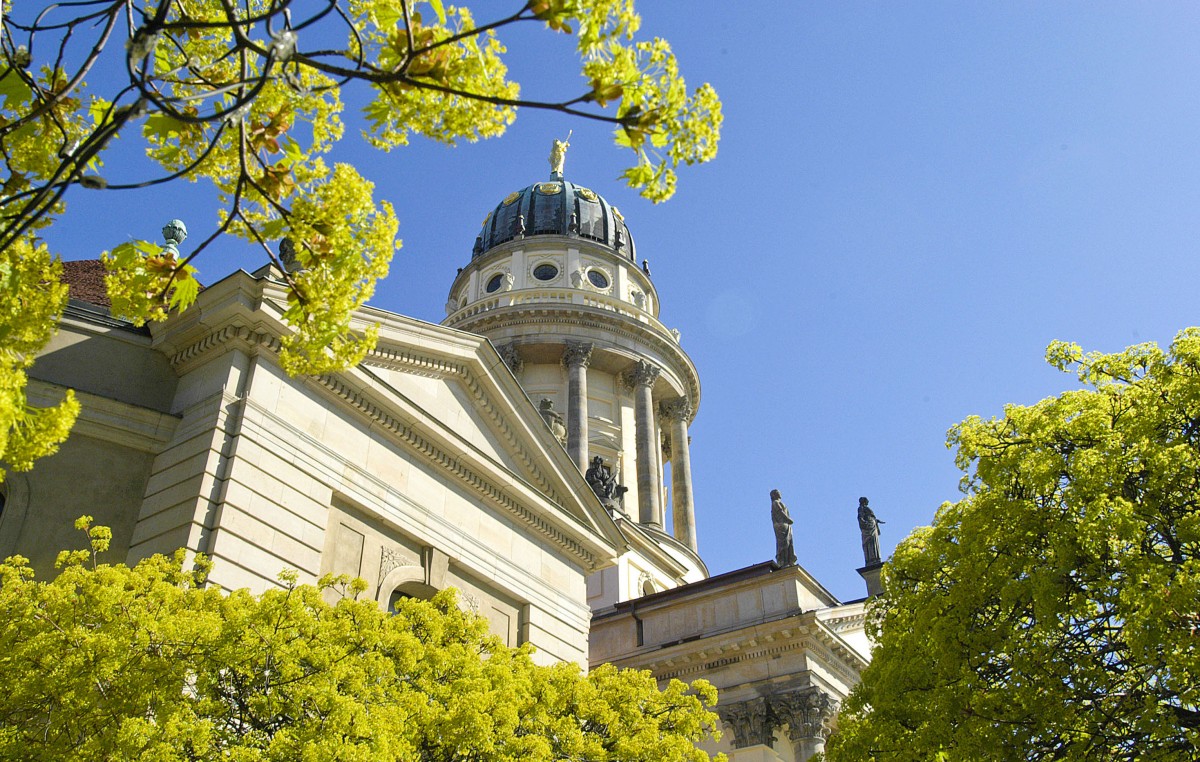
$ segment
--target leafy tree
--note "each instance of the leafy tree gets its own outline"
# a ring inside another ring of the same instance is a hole
[[[68,193],[147,187],[184,179],[212,182],[221,210],[215,225],[189,252],[145,241],[123,242],[104,255],[114,312],[137,321],[158,320],[193,301],[198,290],[192,260],[223,233],[239,236],[262,248],[275,262],[289,248],[300,268],[288,273],[289,303],[285,316],[296,331],[284,341],[281,360],[290,373],[321,372],[358,362],[374,343],[374,331],[352,332],[349,316],[370,297],[398,245],[393,207],[373,198],[373,185],[348,164],[328,164],[325,157],[343,136],[342,89],[358,85],[371,95],[363,117],[365,140],[387,152],[419,134],[447,144],[501,135],[521,107],[556,111],[613,124],[618,144],[632,149],[635,160],[624,177],[655,202],[672,195],[677,165],[708,161],[716,154],[721,105],[708,84],[689,94],[666,41],[635,39],[640,23],[631,0],[530,0],[497,19],[478,24],[469,9],[446,6],[442,0],[159,0],[94,0],[47,4],[4,2],[0,56],[0,459],[20,468],[61,441],[78,410],[72,398],[49,410],[31,411],[24,402],[25,375],[31,356],[47,341],[66,301],[53,259],[37,239],[38,232],[65,212]],[[532,22],[575,39],[584,84],[578,93],[558,101],[523,100],[507,73],[499,31]],[[160,175],[126,178],[104,164],[105,152],[116,137],[142,141]]]
[[[487,634],[485,620],[459,611],[450,592],[428,601],[403,600],[392,616],[357,595],[366,585],[337,577],[323,581],[346,592],[336,605],[327,605],[319,588],[298,585],[286,574],[283,587],[255,596],[242,589],[226,594],[205,585],[206,561],[187,569],[182,551],[170,560],[160,555],[130,566],[98,564],[95,556],[107,548],[110,532],[83,519],[76,525],[90,532],[91,550],[60,553],[61,573],[51,582],[39,582],[20,556],[0,563],[0,686],[0,758],[25,760],[102,759],[193,760],[392,760],[421,761],[551,760],[708,761],[693,743],[716,731],[715,690],[702,680],[689,686],[676,680],[660,691],[649,673],[602,667],[585,676],[576,665],[535,666],[528,647],[511,649]]]
[[[932,526],[919,529],[902,543],[884,571],[884,594],[873,603],[870,628],[876,644],[872,663],[844,707],[837,736],[829,743],[829,760],[906,759],[1122,759],[1175,760],[1200,758],[1200,336],[1194,327],[1179,333],[1167,352],[1148,343],[1114,354],[1083,354],[1078,346],[1057,341],[1048,348],[1047,361],[1063,370],[1074,370],[1085,387],[1027,406],[1008,406],[1002,419],[969,418],[949,431],[967,496],[941,507]]]

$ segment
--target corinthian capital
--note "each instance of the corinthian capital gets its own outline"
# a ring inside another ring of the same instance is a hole
[[[830,733],[830,723],[837,710],[837,702],[826,694],[815,688],[803,691],[784,694],[772,697],[772,707],[779,720],[789,725],[789,736],[791,740],[796,741],[806,738],[814,738],[827,739]]]
[[[774,725],[766,699],[760,697],[730,705],[717,705],[716,710],[724,727],[731,732],[733,748],[743,748],[755,745],[765,745],[773,748],[774,734]]]
[[[562,361],[565,366],[570,367],[579,366],[584,367],[588,366],[593,349],[593,344],[585,342],[567,342],[563,355]]]
[[[682,421],[686,422],[691,418],[692,412],[692,407],[687,397],[681,397],[666,401],[660,403],[660,416],[665,419],[675,421]]]
[[[509,343],[498,348],[499,353],[502,359],[514,374],[519,374],[523,368],[524,364],[515,343]]]
[[[627,385],[632,388],[642,385],[651,386],[658,377],[661,371],[658,367],[644,360],[637,360],[630,368],[626,370],[623,377]]]

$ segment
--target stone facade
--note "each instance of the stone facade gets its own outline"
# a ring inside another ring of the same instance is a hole
[[[661,680],[706,678],[718,687],[725,738],[714,748],[737,760],[805,760],[822,748],[835,712],[869,658],[862,601],[842,604],[799,566],[759,565],[710,578],[698,551],[688,431],[701,403],[699,377],[676,332],[659,322],[659,297],[619,212],[589,190],[558,177],[510,195],[490,214],[469,261],[451,284],[445,327],[366,307],[358,323],[380,325],[378,346],[356,367],[314,378],[289,378],[277,363],[287,297],[278,271],[238,272],[205,289],[192,309],[143,330],[112,317],[102,305],[73,300],[58,334],[33,367],[30,400],[49,404],[74,388],[84,411],[63,449],[3,484],[0,554],[22,553],[47,574],[59,549],[79,545],[72,521],[84,513],[113,528],[113,554],[130,560],[182,548],[214,558],[213,582],[226,589],[265,590],[288,568],[310,583],[328,572],[362,577],[380,606],[454,586],[462,606],[487,618],[493,631],[509,644],[533,643],[542,662],[602,663],[649,669]],[[602,502],[583,472],[600,457],[610,488]],[[864,571],[869,585],[878,585],[879,563]]]

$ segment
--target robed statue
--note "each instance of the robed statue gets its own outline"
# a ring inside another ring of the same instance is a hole
[[[868,503],[868,498],[860,496],[858,510],[858,521],[860,528],[865,565],[869,566],[876,565],[881,563],[879,539],[880,531],[880,525],[885,522],[878,520]]]
[[[793,533],[793,521],[785,505],[782,501],[780,492],[776,489],[769,492],[772,501],[771,513],[776,542],[776,552],[775,563],[781,567],[795,565],[797,561],[794,550]]]

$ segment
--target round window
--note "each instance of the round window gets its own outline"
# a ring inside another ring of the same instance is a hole
[[[542,281],[549,281],[554,279],[558,274],[558,269],[555,265],[546,263],[547,264],[541,264],[534,268],[533,274],[536,279]]]
[[[609,283],[608,277],[601,271],[597,269],[590,269],[587,273],[587,277],[594,287],[603,289],[608,287]]]
[[[496,274],[490,279],[486,285],[486,293],[493,293],[499,289],[503,280],[503,274]]]

